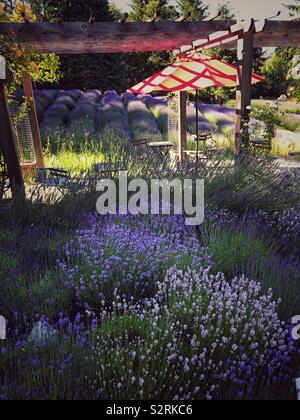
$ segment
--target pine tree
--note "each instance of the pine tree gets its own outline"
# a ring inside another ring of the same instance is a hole
[[[29,2],[32,6],[34,11],[40,20],[51,21],[56,21],[61,20],[66,22],[73,21],[89,21],[92,14],[97,21],[110,21],[111,17],[108,0],[29,0]]]
[[[218,6],[218,11],[219,15],[218,20],[226,20],[224,21],[233,20],[235,17],[235,13],[230,1],[225,1],[224,3],[220,3]]]
[[[182,15],[190,14],[190,16],[189,20],[193,21],[202,20],[208,16],[208,12],[209,6],[202,1],[204,0],[178,0],[177,3],[179,13]]]
[[[109,10],[113,20],[115,21],[119,21],[123,15],[122,11],[121,11],[115,3],[109,3]]]
[[[299,15],[300,13],[300,0],[293,0],[293,3],[291,4],[286,5],[286,6],[290,11],[291,16]]]
[[[169,0],[133,0],[131,5],[132,11],[130,15],[130,19],[137,22],[140,21],[146,21],[150,19],[157,13],[161,18],[165,20],[169,20],[175,17],[176,15],[175,11],[173,7],[169,5]]]

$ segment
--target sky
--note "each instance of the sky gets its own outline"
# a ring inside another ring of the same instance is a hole
[[[236,10],[235,11],[237,18],[252,18],[261,19],[268,18],[276,14],[280,10],[283,12],[280,19],[289,19],[288,10],[282,5],[289,2],[289,0],[231,0],[232,7]],[[120,7],[125,11],[130,10],[130,0],[110,0]],[[206,0],[206,3],[209,3],[211,12],[211,16],[214,16],[216,10],[219,3],[223,3],[223,0]],[[171,3],[176,4],[176,0],[171,0]]]

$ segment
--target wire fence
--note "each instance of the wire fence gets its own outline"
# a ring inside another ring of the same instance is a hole
[[[177,98],[169,98],[168,103],[168,132],[169,142],[170,142],[177,146],[179,141],[179,113],[178,100],[175,99]]]
[[[13,117],[16,134],[18,151],[20,160],[21,163],[26,164],[31,163],[35,163],[36,161],[35,153],[31,128],[30,122],[27,109],[25,112],[22,111],[21,106],[17,101],[10,101],[10,107],[11,113]]]
[[[9,188],[9,182],[7,168],[3,152],[1,146],[0,147],[0,203],[2,199],[4,199],[6,193]]]

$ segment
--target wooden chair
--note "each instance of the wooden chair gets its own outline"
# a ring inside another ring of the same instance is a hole
[[[37,179],[41,186],[46,187],[55,187],[59,189],[65,189],[70,180],[70,173],[67,171],[63,169],[55,168],[38,168],[37,171]]]
[[[210,159],[213,154],[222,152],[223,150],[218,147],[216,142],[213,138],[213,136],[211,132],[207,133],[199,134],[198,136],[194,135],[191,139],[196,142],[196,151],[185,151],[185,153],[196,157],[196,160],[199,160]],[[209,147],[207,143],[211,143],[215,145],[214,147]],[[204,145],[203,146],[203,152],[201,151],[200,144]]]
[[[131,145],[135,147],[147,146],[150,141],[150,140],[145,139],[141,139],[139,140],[135,140],[131,141]]]
[[[96,163],[94,166],[94,172],[104,177],[111,177],[115,174],[119,173],[120,172],[127,171],[128,169],[125,164],[119,163],[114,163],[108,162],[110,163]]]
[[[269,152],[271,151],[272,147],[272,145],[266,140],[261,138],[257,138],[253,140],[252,139],[251,144],[255,149],[264,151]]]

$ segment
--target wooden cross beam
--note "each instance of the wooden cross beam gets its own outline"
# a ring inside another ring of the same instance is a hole
[[[30,44],[39,53],[76,54],[86,53],[136,52],[174,50],[178,49],[183,45],[190,45],[194,40],[207,39],[210,34],[219,31],[227,31],[237,21],[215,21],[181,22],[161,21],[153,23],[145,22],[134,23],[109,22],[79,23],[73,22],[63,23],[34,23],[30,24],[12,23],[0,23],[0,37],[13,34],[22,44]],[[254,47],[281,47],[300,46],[300,21],[268,21],[264,30],[254,35]],[[228,47],[227,43],[224,47]]]

